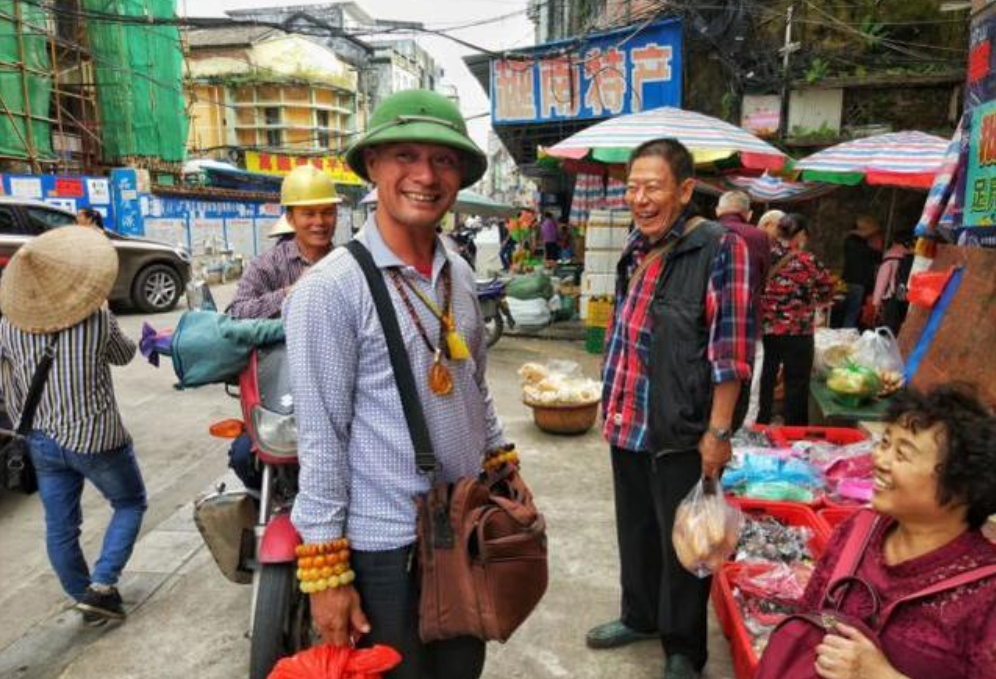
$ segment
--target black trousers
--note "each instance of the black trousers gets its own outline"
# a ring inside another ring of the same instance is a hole
[[[763,339],[764,357],[760,386],[759,408],[757,422],[761,424],[767,424],[771,421],[775,388],[779,367],[784,366],[783,374],[785,390],[783,412],[785,424],[791,426],[806,426],[808,422],[809,385],[814,358],[814,339],[812,335],[765,335]]]
[[[618,541],[621,565],[622,602],[621,619],[630,628],[645,632],[659,631],[666,654],[686,655],[700,671],[707,661],[707,611],[711,578],[700,579],[684,569],[678,561],[671,542],[671,537],[676,509],[701,476],[701,457],[697,450],[668,454],[658,458],[648,453],[640,453],[612,447],[612,459]]]
[[[394,647],[404,659],[399,667],[384,676],[388,679],[476,679],[482,674],[485,658],[485,642],[472,637],[463,637],[424,644],[419,640],[418,624],[419,585],[414,564],[414,550],[413,546],[382,552],[351,552],[351,565],[356,574],[355,586],[361,598],[361,604],[370,624],[371,632],[361,640],[361,645],[385,644]]]

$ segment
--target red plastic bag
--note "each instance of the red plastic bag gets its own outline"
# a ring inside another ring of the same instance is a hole
[[[940,272],[929,271],[913,274],[910,278],[907,299],[910,304],[930,309],[937,303],[954,272],[953,268]]]
[[[402,660],[401,655],[394,649],[388,646],[376,645],[367,649],[357,649],[350,647],[337,647],[329,645],[321,645],[300,652],[291,657],[280,660],[269,675],[267,679],[381,679],[382,674],[396,667]]]

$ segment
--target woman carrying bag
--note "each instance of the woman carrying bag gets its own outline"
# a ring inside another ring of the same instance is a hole
[[[124,335],[105,303],[117,276],[118,260],[114,247],[102,233],[93,229],[63,228],[48,232],[26,243],[11,260],[0,279],[0,381],[12,421],[18,422],[25,414],[32,424],[27,440],[45,513],[47,554],[65,592],[74,599],[86,623],[95,625],[126,616],[116,584],[135,544],[146,507],[145,487],[133,451],[131,436],[123,426],[114,395],[110,365],[126,365],[136,353],[136,344]],[[79,544],[82,519],[81,496],[85,480],[93,484],[114,508],[104,537],[102,551],[91,572]],[[30,386],[45,355],[53,357],[35,409],[25,407]]]

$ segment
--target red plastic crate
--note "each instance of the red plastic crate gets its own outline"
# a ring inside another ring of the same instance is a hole
[[[798,503],[758,500],[749,498],[731,497],[729,499],[741,509],[745,514],[769,515],[789,526],[796,526],[809,528],[813,533],[808,544],[815,562],[823,554],[828,543],[831,531],[829,527],[809,506]]]
[[[733,596],[732,580],[741,570],[750,566],[746,564],[725,564],[715,579],[723,604],[729,615],[729,626],[730,630],[727,636],[729,638],[734,671],[737,679],[753,679],[756,672],[759,660],[754,652],[750,639]]]
[[[720,628],[725,636],[729,639],[732,633],[732,627],[731,614],[727,602],[724,598],[722,590],[720,586],[720,578],[718,574],[713,578],[710,592],[710,596],[717,618]]]
[[[820,510],[817,513],[818,517],[827,525],[831,532],[852,515],[864,507],[862,505],[832,505]]]
[[[779,447],[790,447],[793,442],[800,441],[823,441],[837,445],[846,445],[866,440],[867,436],[859,429],[834,427],[814,427],[781,426],[770,428],[769,434]]]

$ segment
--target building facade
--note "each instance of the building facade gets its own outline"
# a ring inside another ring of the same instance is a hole
[[[236,159],[234,154],[247,150],[294,154],[342,153],[357,130],[358,84],[356,71],[326,46],[304,36],[267,28],[248,27],[192,30],[186,34],[188,46],[188,92],[191,121],[188,148],[192,156]]]

